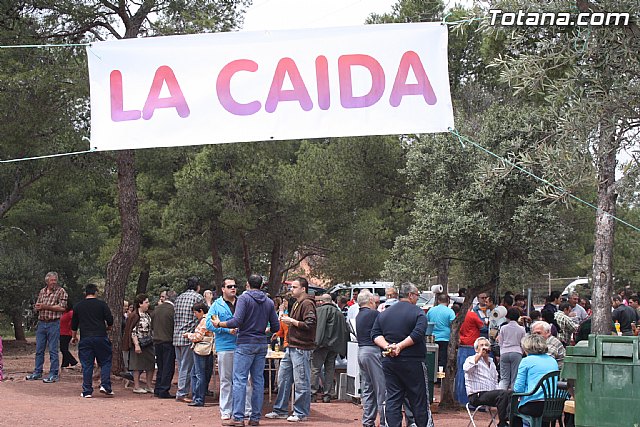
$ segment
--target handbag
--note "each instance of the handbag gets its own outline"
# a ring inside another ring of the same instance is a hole
[[[203,356],[208,356],[213,353],[214,353],[215,349],[214,344],[214,336],[205,336],[201,341],[193,343],[192,348],[194,352],[198,355]]]
[[[153,339],[151,335],[145,335],[143,336],[138,338],[138,342],[141,349],[143,349],[152,345],[153,343]]]

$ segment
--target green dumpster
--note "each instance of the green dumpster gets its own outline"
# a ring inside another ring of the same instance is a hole
[[[575,388],[575,427],[640,427],[640,361],[639,357],[640,337],[596,335],[591,334],[587,341],[581,341],[576,346],[568,347],[561,376],[569,380],[574,380]]]
[[[426,348],[427,352],[426,353],[425,363],[427,367],[428,379],[428,385],[429,395],[432,403],[435,399],[434,392],[434,384],[436,379],[436,375],[438,368],[438,348],[439,348],[437,344],[427,343]]]

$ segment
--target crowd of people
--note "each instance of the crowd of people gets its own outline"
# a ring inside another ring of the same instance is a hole
[[[378,294],[365,289],[353,293],[353,298],[309,295],[309,282],[303,277],[295,278],[286,294],[271,298],[263,289],[263,276],[254,274],[247,278],[244,291],[239,297],[237,279],[226,276],[219,291],[202,290],[203,284],[197,277],[188,278],[185,291],[164,290],[152,312],[148,295],[138,294],[131,305],[125,300],[122,315],[122,346],[124,362],[133,382],[132,392],[185,403],[199,408],[216,392],[209,389],[216,359],[219,373],[219,410],[223,426],[259,426],[262,415],[265,384],[270,383],[265,365],[269,348],[285,352],[277,369],[277,398],[266,418],[298,422],[308,420],[315,399],[328,403],[335,398],[335,359],[346,356],[349,337],[357,342],[361,384],[363,426],[401,427],[404,419],[407,426],[433,427],[428,382],[425,333],[432,322],[440,369],[446,371],[452,323],[461,306],[451,303],[448,294],[437,294],[437,305],[425,312],[416,305],[420,292],[409,282],[397,288],[387,288],[383,304]],[[562,368],[566,348],[585,338],[590,331],[591,311],[588,300],[574,292],[563,302],[558,292],[551,292],[540,312],[533,309],[522,295],[505,294],[500,300],[482,292],[465,316],[459,331],[457,401],[475,406],[488,405],[497,407],[500,427],[507,425],[512,392],[531,392],[543,375]],[[85,285],[85,298],[70,308],[66,291],[58,283],[58,274],[50,271],[35,305],[38,315],[35,369],[26,379],[54,383],[59,380],[59,370],[82,368],[82,398],[93,398],[93,373],[96,363],[100,371],[100,394],[114,396],[111,382],[112,346],[108,334],[115,321],[107,304],[97,297],[98,289],[94,284]],[[612,297],[612,333],[637,336],[640,316],[639,296],[623,292]],[[543,411],[539,393],[519,400],[519,412],[537,416]],[[49,374],[44,376],[44,355],[48,347],[50,362]],[[78,344],[78,361],[69,350],[69,345]],[[175,370],[178,374],[176,394],[171,392]],[[294,394],[292,412],[288,411],[292,390]],[[3,372],[0,350],[0,379]]]
[[[508,292],[497,307],[495,297],[482,293],[478,295],[478,301],[466,315],[460,330],[460,344],[458,355],[457,399],[462,402],[469,401],[473,406],[489,405],[498,407],[499,426],[507,425],[509,404],[512,392],[531,392],[545,374],[562,369],[567,347],[587,338],[591,330],[591,308],[588,298],[581,298],[577,292],[571,292],[563,302],[560,292],[555,291],[545,298],[545,304],[540,311],[534,310],[520,294],[514,297]],[[639,334],[636,325],[640,317],[637,295],[630,295],[625,299],[623,292],[612,297],[612,318],[611,333],[630,336]],[[541,391],[519,401],[519,412],[536,417],[541,415],[543,410],[543,397]],[[518,426],[520,418],[515,418],[514,423]],[[442,328],[436,321],[435,329]]]

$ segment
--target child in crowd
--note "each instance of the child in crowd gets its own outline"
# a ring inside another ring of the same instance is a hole
[[[204,402],[207,385],[205,382],[205,365],[208,356],[202,356],[193,351],[194,363],[191,376],[192,392],[193,400],[187,406],[193,406],[200,407],[204,406]],[[213,332],[206,329],[206,315],[208,311],[208,306],[202,302],[195,303],[192,309],[195,316],[199,322],[193,333],[184,333],[183,337],[188,339],[194,344],[204,340],[205,337],[213,337]]]

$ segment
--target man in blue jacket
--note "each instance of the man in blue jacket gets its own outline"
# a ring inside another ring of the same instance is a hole
[[[252,409],[249,421],[250,426],[259,426],[264,395],[264,378],[263,374],[268,344],[265,331],[269,323],[272,332],[278,332],[280,324],[272,301],[260,290],[263,281],[260,275],[253,274],[247,279],[246,290],[238,299],[235,312],[232,318],[226,321],[214,318],[211,322],[214,328],[238,328],[236,347],[234,352],[232,398],[233,396],[233,426],[244,426],[246,392],[247,382],[250,373],[253,387],[251,402]]]
[[[221,290],[222,295],[214,301],[207,315],[206,325],[208,329],[214,332],[220,379],[220,392],[219,403],[222,425],[231,425],[232,405],[232,394],[233,362],[234,352],[236,348],[237,328],[232,329],[226,328],[214,328],[212,321],[212,316],[216,316],[221,321],[226,321],[232,319],[235,312],[237,288],[236,281],[232,276],[224,278]]]

